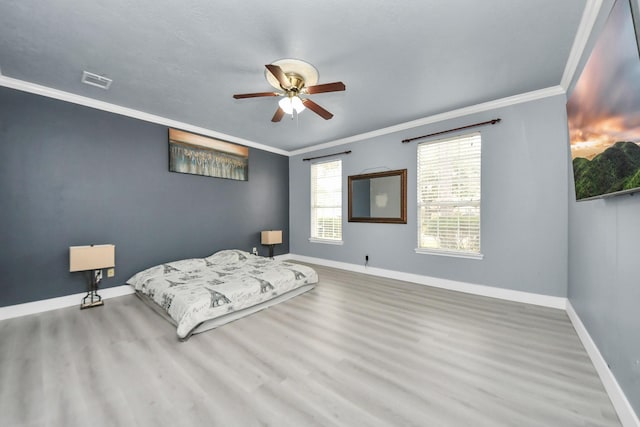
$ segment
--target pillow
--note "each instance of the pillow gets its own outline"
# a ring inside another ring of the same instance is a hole
[[[250,259],[249,258],[253,256],[249,253],[241,250],[235,249],[230,250],[222,250],[217,252],[210,256],[205,258],[207,263],[222,264],[228,264],[243,263]]]
[[[161,265],[165,267],[166,270],[166,265],[176,270],[184,272],[196,271],[200,270],[205,267],[205,263],[202,259],[196,258],[191,259],[187,259],[165,263]]]

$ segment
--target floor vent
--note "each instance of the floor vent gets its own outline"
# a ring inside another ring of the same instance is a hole
[[[112,82],[112,79],[92,73],[83,70],[82,80],[81,81],[86,84],[94,86],[107,90],[110,86]]]

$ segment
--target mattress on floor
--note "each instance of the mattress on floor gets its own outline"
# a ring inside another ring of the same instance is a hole
[[[238,318],[311,289],[318,281],[317,272],[308,266],[256,256],[240,250],[222,250],[206,258],[187,259],[158,265],[137,273],[127,281],[144,300],[151,301],[167,315],[177,327],[177,334],[180,339],[186,339],[193,333],[200,332]]]

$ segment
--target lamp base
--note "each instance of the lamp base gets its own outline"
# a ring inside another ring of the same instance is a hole
[[[80,308],[81,310],[83,309],[95,307],[104,305],[102,298],[97,292],[99,281],[100,283],[101,272],[100,270],[90,271],[90,280],[89,289],[86,295],[82,300]]]
[[[84,309],[100,306],[104,306],[104,301],[103,303],[102,299],[91,301],[85,301],[88,297],[88,296],[84,298],[82,303],[80,307],[81,310]]]

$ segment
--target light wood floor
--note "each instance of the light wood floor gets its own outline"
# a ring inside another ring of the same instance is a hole
[[[0,322],[0,426],[299,426],[606,426],[621,425],[595,371],[564,311],[513,303],[316,266],[321,280],[316,290],[220,328],[178,343],[173,327],[132,295],[106,301],[106,306],[82,311],[70,308]]]

